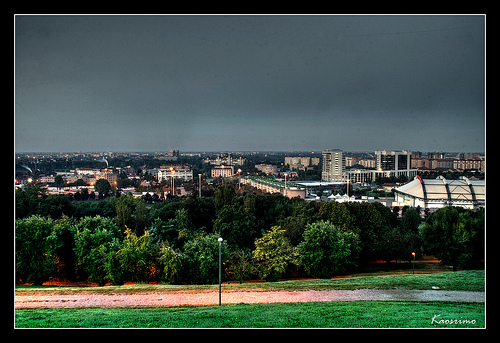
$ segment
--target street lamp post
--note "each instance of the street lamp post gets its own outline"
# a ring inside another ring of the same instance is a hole
[[[171,190],[172,196],[175,195],[175,183],[174,179],[175,171],[173,167],[170,167],[169,169],[171,173]]]
[[[172,173],[172,182],[173,194],[175,197],[175,170],[173,170]]]
[[[414,274],[415,260],[415,256],[416,256],[415,252],[412,252],[413,260],[413,276]]]
[[[202,179],[201,178],[202,174],[200,173],[198,174],[199,178],[199,196],[201,199],[202,193],[202,187],[201,189],[202,185],[201,183]]]
[[[219,245],[219,306],[221,306],[221,244],[223,240],[220,236],[218,239]]]

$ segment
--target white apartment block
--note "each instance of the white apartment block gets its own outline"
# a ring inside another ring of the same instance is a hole
[[[332,149],[328,150],[324,150],[322,153],[323,158],[322,175],[322,181],[329,182],[343,182],[347,181],[347,176],[345,172],[345,157],[342,150],[336,149]]]

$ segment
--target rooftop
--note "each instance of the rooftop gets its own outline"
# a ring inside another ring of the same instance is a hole
[[[470,180],[463,176],[456,180],[448,180],[441,176],[435,179],[421,179],[418,175],[414,180],[394,190],[396,192],[409,195],[418,198],[426,200],[468,201],[474,202],[481,201],[485,201],[485,180]]]
[[[268,186],[273,187],[280,189],[284,189],[285,187],[285,182],[281,181],[275,179],[270,177],[254,176],[244,176],[246,177],[242,177],[242,179],[248,179]],[[304,188],[304,186],[297,184],[292,183],[288,181],[286,185],[288,190],[289,189],[291,188],[291,184],[293,187],[300,188]]]

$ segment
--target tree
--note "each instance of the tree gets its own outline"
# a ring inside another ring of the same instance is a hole
[[[185,243],[184,248],[184,253],[186,257],[187,278],[188,278],[193,282],[199,284],[214,284],[218,282],[218,274],[219,248],[218,235],[214,234],[200,234],[199,236]],[[221,243],[222,261],[226,261],[229,255],[228,246],[225,240]]]
[[[241,205],[234,203],[230,205],[226,205],[218,211],[217,217],[214,223],[214,232],[225,239],[230,245],[236,245],[241,248],[244,247],[251,248],[256,237],[256,231],[254,226],[255,220],[255,215],[244,210]]]
[[[55,221],[51,235],[51,238],[54,243],[54,251],[59,261],[59,275],[63,277],[71,280],[75,278],[75,270],[76,258],[74,250],[75,246],[75,242],[74,237],[76,233],[76,227],[77,221],[74,217],[63,216],[62,218]]]
[[[230,185],[229,184],[225,184],[218,187],[215,193],[215,206],[217,210],[221,209],[226,205],[232,205],[235,200],[235,196],[236,196],[234,188]]]
[[[99,193],[100,195],[103,194],[107,195],[111,189],[111,186],[109,182],[105,179],[101,178],[102,179],[99,179],[95,182],[94,187],[95,191]]]
[[[180,252],[179,250],[175,250],[167,244],[162,244],[160,250],[160,254],[159,261],[163,272],[161,278],[163,282],[170,284],[180,284],[183,280],[184,275],[185,271],[185,255]]]
[[[138,236],[127,227],[125,232],[126,236],[123,242],[122,247],[117,253],[118,258],[120,259],[124,270],[133,281],[142,282],[147,282],[153,272],[156,254],[155,246],[151,244],[151,237],[147,231],[143,235]]]
[[[17,220],[15,224],[15,246],[16,268],[16,278],[26,282],[34,283],[36,285],[40,285],[56,272],[57,266],[54,256],[54,247],[53,242],[50,238],[52,231],[53,223],[52,219],[35,215],[23,219]]]
[[[182,200],[181,207],[185,209],[190,220],[195,230],[202,230],[202,229],[208,233],[211,233],[213,228],[213,222],[215,218],[215,212],[214,197],[196,197],[190,196]]]
[[[65,184],[65,182],[61,175],[57,175],[54,179],[54,185],[57,187],[63,187]]]
[[[118,201],[116,205],[116,222],[119,228],[123,232],[125,232],[125,226],[133,227],[132,216],[133,211],[134,207],[134,202],[133,197],[130,193],[125,196],[121,196]]]
[[[104,218],[98,216],[94,217],[83,217],[76,226],[75,243],[76,268],[78,273],[86,275],[90,281],[95,282],[101,287],[109,280],[109,255],[111,251],[116,251],[119,247],[118,241],[121,235],[118,228],[111,218]]]
[[[264,236],[255,242],[255,249],[253,252],[254,259],[259,263],[262,277],[268,281],[277,281],[284,275],[288,268],[297,264],[298,254],[296,247],[293,247],[285,236],[285,230],[282,230],[280,226],[273,226]]]
[[[77,231],[82,231],[88,229],[92,233],[98,230],[104,230],[110,233],[112,237],[121,240],[122,235],[121,235],[120,231],[112,218],[102,217],[99,215],[93,216],[95,217],[87,216],[80,219],[76,226]]]
[[[410,260],[412,251],[419,255],[421,254],[422,239],[421,235],[419,231],[419,227],[422,221],[420,215],[415,208],[409,207],[402,216],[401,221],[401,233],[403,240],[401,243],[401,254],[398,256],[403,260]]]
[[[383,233],[388,227],[385,219],[373,204],[365,202],[358,203],[354,202],[347,202],[346,206],[353,221],[353,230],[350,231],[360,236],[359,237],[361,252],[360,256],[363,261],[380,258],[380,250],[383,249],[383,241],[380,239],[383,237]]]
[[[331,202],[324,202],[319,209],[319,213],[322,219],[326,220],[333,224],[339,229],[343,231],[349,231],[349,232],[354,230],[354,219],[351,215],[345,203]]]
[[[97,229],[93,232],[87,228],[82,231],[78,231],[75,236],[75,253],[77,261],[77,267],[79,271],[85,273],[88,277],[88,281],[96,282],[99,286],[103,286],[107,280],[107,271],[106,267],[107,253],[109,252],[113,239],[113,234],[105,229]]]
[[[252,253],[248,250],[238,249],[233,254],[230,260],[230,264],[228,272],[231,275],[231,279],[238,281],[241,283],[245,280],[249,279],[257,273],[257,269],[256,268],[252,257]]]
[[[40,215],[45,216],[51,216],[53,219],[61,217],[63,215],[72,215],[74,208],[69,201],[68,196],[64,195],[48,195],[48,196],[39,200],[36,212]]]
[[[280,225],[283,230],[285,230],[284,235],[289,241],[291,245],[296,246],[303,240],[303,235],[306,225],[306,218],[300,217],[290,216],[280,221]]]
[[[455,272],[459,266],[467,267],[477,262],[474,258],[481,258],[484,254],[480,241],[484,241],[484,211],[480,210],[476,212],[458,207],[453,207],[449,206],[440,209],[430,215],[422,226],[421,231],[424,242],[424,246],[429,253],[441,259],[442,263],[452,266]]]
[[[38,214],[37,209],[39,204],[42,199],[46,197],[45,189],[38,186],[32,183],[28,183],[30,184],[25,185],[24,189],[17,190],[15,194],[16,202],[16,218],[23,218],[31,215]]]
[[[304,241],[298,245],[299,259],[304,265],[307,272],[316,277],[325,278],[344,273],[356,267],[360,251],[358,236],[351,232],[343,232],[330,223],[322,221],[307,225],[304,234]]]
[[[121,259],[118,252],[122,244],[115,240],[110,244],[110,248],[104,261],[106,273],[106,277],[112,284],[117,285],[122,285],[124,280],[125,271],[123,267]]]
[[[153,222],[149,232],[152,238],[152,243],[154,244],[163,242],[167,242],[172,247],[177,244],[178,240],[178,236],[179,234],[177,228],[175,219],[170,219],[166,221],[162,221],[160,218],[156,218]]]
[[[148,217],[148,209],[145,204],[143,199],[139,197],[134,199],[134,208],[132,216],[133,220],[131,224],[134,229],[135,233],[140,236],[145,233],[145,229],[149,226]]]
[[[189,240],[189,239],[193,238],[193,226],[186,209],[182,208],[182,209],[176,211],[176,215],[175,219],[177,227],[178,234],[178,238],[181,239]]]

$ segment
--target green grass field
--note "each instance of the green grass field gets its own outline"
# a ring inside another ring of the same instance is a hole
[[[474,327],[479,328],[485,326],[485,303],[439,302],[356,301],[348,302],[329,302],[254,304],[241,304],[220,306],[136,308],[55,308],[19,309],[15,311],[15,327],[191,327],[277,327],[362,327]],[[310,289],[315,290],[350,289],[370,288],[379,289],[429,289],[436,285],[440,290],[485,291],[485,274],[483,270],[465,271],[415,275],[363,276],[339,279],[301,280],[263,283],[224,285],[223,292],[253,290],[259,289],[268,291],[283,290],[293,291]],[[91,287],[17,286],[16,293],[42,292],[67,294],[76,293],[104,293],[125,294],[155,292],[183,292],[214,291],[218,285],[155,285],[139,284],[125,286]],[[444,324],[444,320],[468,320],[469,324]],[[443,324],[435,323],[441,319]]]
[[[485,287],[485,275],[484,270],[464,270],[464,271],[429,274],[413,274],[381,276],[360,276],[338,279],[330,279],[285,281],[274,283],[271,282],[259,284],[237,285],[232,285],[235,289],[248,287],[252,288],[256,287],[268,290],[329,290],[342,289],[346,290],[359,289],[392,289],[396,288],[400,289],[421,290],[430,289],[435,286],[442,290],[469,291],[484,291]]]
[[[275,282],[267,282],[223,285],[224,292],[237,291],[260,290],[270,291],[285,290],[289,291],[310,290],[331,290],[342,289],[347,290],[367,288],[372,289],[429,289],[435,286],[442,290],[467,291],[485,291],[485,270],[465,270],[463,271],[438,273],[430,274],[413,274],[381,276],[360,276],[336,279],[298,280]],[[55,292],[60,294],[83,293],[97,293],[101,294],[112,293],[131,293],[145,291],[173,292],[184,291],[212,291],[218,289],[218,285],[167,285],[137,284],[133,285],[97,287],[69,287],[47,286],[16,286],[15,293],[30,292]]]
[[[119,327],[188,328],[238,327],[243,328],[297,328],[304,327],[365,328],[382,327],[386,328],[413,327],[471,327],[480,328],[485,326],[484,303],[406,302],[357,301],[355,302],[321,302],[278,304],[239,304],[235,305],[173,308],[84,308],[74,309],[69,308],[53,309],[25,309],[16,311],[16,327],[85,327],[90,328],[99,327],[114,328]],[[469,324],[437,324],[437,320],[468,320]]]

